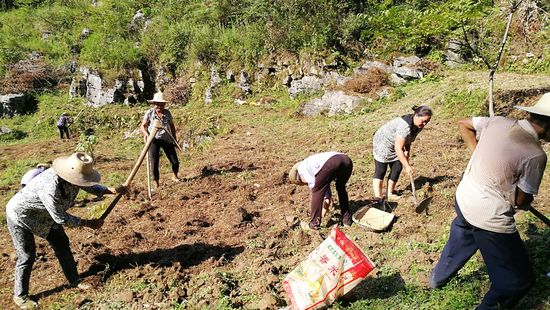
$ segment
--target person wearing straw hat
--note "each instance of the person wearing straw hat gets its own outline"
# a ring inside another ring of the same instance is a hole
[[[70,120],[70,119],[67,112],[63,112],[59,118],[57,124],[58,129],[59,131],[60,137],[63,141],[64,135],[65,135],[67,139],[70,139],[69,129],[68,127]]]
[[[20,183],[21,184],[21,188],[25,187],[32,179],[50,167],[50,165],[45,163],[40,163],[36,165],[36,167],[26,172],[23,176]]]
[[[429,287],[434,288],[443,287],[479,249],[487,267],[491,285],[477,309],[508,309],[516,305],[535,282],[531,264],[523,242],[517,230],[514,218],[517,209],[529,210],[533,198],[538,192],[547,162],[547,157],[540,143],[540,138],[550,142],[550,93],[545,93],[534,107],[516,106],[515,108],[529,112],[527,119],[518,120],[502,117],[475,117],[459,121],[459,130],[465,143],[472,155],[456,191],[455,202],[456,216],[451,225],[450,236],[429,279]]]
[[[349,207],[349,200],[346,185],[352,173],[353,166],[352,161],[348,155],[334,151],[314,154],[295,164],[291,169],[288,176],[289,182],[299,185],[308,185],[311,190],[311,212],[309,228],[319,230],[324,209],[323,204],[328,204],[330,199],[330,183],[335,180],[336,189],[338,194],[343,226],[352,226],[352,219]]]
[[[111,188],[98,184],[101,175],[93,168],[93,160],[89,155],[82,153],[75,153],[71,155],[57,158],[53,162],[52,167],[38,175],[10,199],[6,207],[7,224],[15,249],[17,258],[14,276],[14,290],[13,301],[22,309],[37,308],[37,303],[29,298],[29,287],[32,268],[36,256],[35,235],[46,239],[53,249],[65,276],[71,286],[83,289],[87,288],[85,283],[80,282],[75,260],[71,251],[68,238],[62,226],[75,227],[88,227],[94,229],[100,228],[103,223],[100,219],[85,220],[67,213],[68,209],[72,207],[80,189],[98,196],[126,192],[126,186]]]
[[[396,187],[400,174],[403,169],[411,176],[413,172],[413,169],[409,162],[411,146],[417,136],[428,123],[431,119],[433,113],[430,107],[424,106],[412,106],[413,113],[404,115],[393,119],[385,124],[376,131],[373,137],[373,154],[375,165],[375,171],[373,181],[374,198],[377,200],[383,199],[384,195],[382,194],[383,182],[388,166],[390,169],[387,185],[387,194],[385,197],[390,201],[398,200],[401,196],[397,195]]]
[[[173,120],[172,114],[165,107],[167,101],[165,100],[162,92],[156,92],[152,100],[148,101],[155,106],[145,112],[142,123],[140,128],[146,140],[147,140],[149,133],[152,129],[153,123],[156,119],[161,122],[163,128],[159,129],[151,143],[149,153],[153,169],[153,178],[157,187],[159,186],[160,174],[159,169],[160,149],[163,150],[171,164],[171,168],[173,173],[173,181],[179,181],[178,173],[179,169],[179,162],[176,151],[175,146],[178,142],[175,140],[176,134],[176,129]]]

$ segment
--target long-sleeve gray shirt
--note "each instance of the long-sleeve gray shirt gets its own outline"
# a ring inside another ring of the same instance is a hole
[[[101,197],[107,191],[107,187],[99,184],[91,187],[80,187],[67,182],[60,178],[51,167],[50,168],[34,178],[22,189],[11,198],[6,207],[6,213],[8,218],[16,224],[26,228],[35,234],[45,238],[48,234],[51,228],[57,225],[65,225],[70,227],[81,226],[81,219],[66,212],[70,208],[73,206],[78,193],[81,188],[87,192]]]

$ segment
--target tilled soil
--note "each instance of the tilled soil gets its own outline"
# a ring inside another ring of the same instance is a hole
[[[93,289],[85,291],[67,287],[62,273],[50,247],[45,241],[37,238],[37,257],[31,280],[31,292],[42,305],[69,304],[74,308],[87,309],[121,308],[136,309],[166,309],[178,304],[194,309],[203,307],[214,308],[224,295],[231,306],[249,308],[279,308],[289,302],[281,286],[282,279],[323,240],[330,227],[339,221],[339,211],[334,209],[322,220],[325,227],[320,232],[302,231],[299,220],[307,221],[309,214],[309,189],[288,184],[286,172],[300,157],[292,151],[303,146],[312,151],[339,149],[347,152],[354,161],[354,173],[348,186],[352,211],[371,204],[372,189],[371,178],[373,167],[362,164],[372,146],[367,138],[363,145],[347,144],[346,134],[327,138],[307,132],[301,140],[293,139],[300,134],[289,132],[284,135],[251,125],[239,125],[204,152],[196,154],[181,167],[182,182],[171,181],[166,158],[162,158],[161,188],[154,189],[153,199],[149,202],[143,167],[128,193],[109,216],[101,230],[67,229],[79,270]],[[419,198],[433,196],[427,215],[415,213],[406,177],[399,182],[404,197],[392,205],[396,220],[386,233],[374,233],[356,225],[342,230],[361,246],[378,267],[387,265],[398,271],[393,284],[409,282],[422,286],[427,283],[427,274],[437,260],[439,253],[422,250],[418,245],[428,247],[446,236],[446,228],[454,216],[453,203],[454,190],[469,156],[458,136],[454,122],[434,119],[414,144],[413,164],[417,171],[415,182]],[[0,231],[0,309],[11,309],[12,274],[15,256],[7,230],[4,225]],[[2,148],[2,159],[7,160],[35,152],[44,152],[54,157],[71,152],[73,145],[69,141],[54,146],[51,142]],[[105,174],[111,171],[129,172],[133,163],[110,154],[106,149],[97,161],[98,170]],[[85,203],[83,208],[73,208],[69,212],[85,216],[94,204],[108,204],[112,198],[108,197],[102,201]],[[373,291],[361,290],[346,296],[349,301],[373,297]],[[412,246],[395,256],[391,249],[404,240]],[[18,187],[14,185],[0,190],[14,193]],[[379,274],[376,269],[368,278],[376,278]]]

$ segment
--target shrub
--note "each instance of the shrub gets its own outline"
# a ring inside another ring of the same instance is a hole
[[[191,90],[192,90],[191,86],[186,77],[182,77],[167,86],[164,92],[168,101],[174,104],[179,104],[184,105],[188,103],[191,95]]]
[[[389,84],[388,74],[382,70],[378,68],[369,68],[366,74],[358,75],[354,77],[343,85],[343,88],[348,91],[365,94],[370,93],[379,89],[383,86],[385,86]]]
[[[12,65],[7,66],[7,73],[5,78],[0,81],[0,92],[6,93],[13,92],[26,92],[30,90],[37,90],[54,87],[64,72],[45,63],[42,58],[38,59],[32,59],[22,60]]]
[[[27,138],[27,133],[24,132],[19,130],[14,130],[10,132],[3,134],[0,135],[0,141],[4,142],[5,141],[12,141],[24,139],[26,136]]]

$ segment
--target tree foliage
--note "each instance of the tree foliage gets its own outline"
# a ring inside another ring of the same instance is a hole
[[[287,53],[299,55],[306,52],[328,55],[336,53],[350,59],[365,58],[364,52],[389,57],[396,54],[413,54],[423,55],[443,52],[449,39],[476,32],[490,38],[478,44],[500,40],[497,32],[503,20],[498,11],[499,5],[492,0],[370,0],[366,1],[348,0],[221,0],[217,1],[127,0],[103,0],[94,5],[88,0],[0,0],[0,75],[4,75],[5,65],[25,59],[32,51],[37,51],[52,63],[65,64],[73,60],[100,70],[123,72],[143,59],[173,68],[183,68],[198,60],[205,63],[216,62],[239,63],[251,65],[270,55]],[[131,28],[132,20],[138,9],[147,21],[140,30]],[[546,40],[549,29],[541,25],[537,40]],[[83,29],[90,29],[90,35],[82,36]],[[544,10],[544,1],[538,0],[539,7]]]

